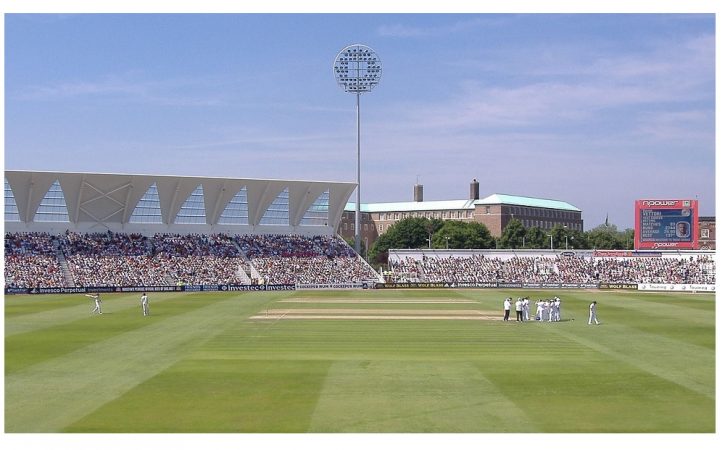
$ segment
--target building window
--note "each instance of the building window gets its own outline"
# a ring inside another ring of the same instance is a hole
[[[245,185],[239,191],[230,201],[222,213],[218,221],[219,224],[238,225],[248,225],[248,211],[247,190]]]
[[[264,214],[260,221],[260,225],[289,225],[289,188],[285,188],[275,199]]]
[[[41,202],[34,219],[37,222],[69,222],[69,217],[66,202],[64,198],[63,192],[58,180],[56,180],[52,185]]]
[[[710,230],[706,228],[702,228],[701,231],[701,238],[709,238],[710,236],[709,230],[710,232]]]
[[[162,224],[162,217],[158,192],[156,183],[153,183],[139,201],[134,210],[129,220],[130,223],[149,223]]]
[[[326,190],[317,198],[307,210],[300,223],[301,225],[314,226],[326,226],[328,221],[329,199],[329,190]],[[367,219],[369,215],[367,213],[363,216]]]
[[[206,216],[204,202],[203,186],[199,185],[191,194],[182,205],[175,219],[174,223],[181,224],[206,224]]]
[[[12,190],[6,178],[5,180],[5,221],[19,222],[20,220],[19,212],[17,206]]]

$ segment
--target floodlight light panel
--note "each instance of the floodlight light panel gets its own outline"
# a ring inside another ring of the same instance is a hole
[[[380,60],[376,53],[370,47],[360,44],[354,44],[346,47],[338,53],[333,66],[333,71],[339,86],[346,92],[360,93],[369,92],[378,84],[382,73]]]

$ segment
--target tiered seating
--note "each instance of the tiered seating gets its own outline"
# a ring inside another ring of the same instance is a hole
[[[57,260],[52,236],[46,233],[5,233],[5,267],[4,272],[6,287],[49,287],[62,286],[64,282],[61,268]]]
[[[392,277],[394,281],[447,282],[494,282],[498,281],[532,283],[593,283],[598,282],[623,283],[715,284],[714,260],[711,256],[701,255],[697,257],[625,258],[537,257],[515,257],[508,259],[479,255],[473,255],[466,257],[435,257],[425,256],[419,260],[409,257],[399,261],[391,261]]]
[[[297,235],[246,235],[234,237],[240,247],[267,282],[273,284],[301,283],[306,284],[331,284],[357,282],[376,279],[376,275],[368,265],[362,261],[346,243],[337,237],[325,236],[306,237]]]

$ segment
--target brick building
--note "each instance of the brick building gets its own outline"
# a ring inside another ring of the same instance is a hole
[[[479,199],[479,183],[474,179],[470,186],[469,200],[423,201],[423,185],[414,186],[414,202],[374,203],[361,204],[361,241],[371,244],[392,225],[399,220],[410,217],[420,217],[447,220],[476,221],[485,225],[494,237],[500,237],[503,230],[513,218],[518,219],[526,228],[535,227],[547,230],[558,224],[573,230],[583,231],[583,221],[581,217],[581,210],[564,201],[495,193],[483,199]],[[342,236],[349,239],[354,237],[355,203],[347,203],[337,232]]]
[[[716,250],[715,221],[715,216],[699,216],[699,231],[698,248],[704,250]]]

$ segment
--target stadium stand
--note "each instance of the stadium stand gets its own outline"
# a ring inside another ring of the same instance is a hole
[[[62,286],[64,282],[62,270],[56,256],[56,251],[53,241],[53,237],[47,233],[13,233],[5,235],[5,265],[4,274],[6,287],[45,287]]]
[[[69,232],[55,236],[45,233],[5,233],[5,273],[6,287],[52,287],[67,286],[58,260],[61,256],[67,262],[69,277],[75,286],[154,286],[180,284],[240,284],[250,279],[241,273],[250,262],[255,271],[267,284],[325,284],[346,283],[377,279],[375,272],[340,238],[328,236],[272,235],[247,235],[231,237],[223,234],[208,235],[198,234],[156,234],[151,237],[135,234],[109,233],[84,233]]]
[[[506,259],[488,255],[475,254],[462,257],[449,256],[445,257],[425,256],[418,258],[407,256],[401,259],[390,261],[391,281],[410,282],[447,282],[451,283],[470,282],[576,283],[662,283],[685,284],[715,284],[715,261],[711,255],[632,258],[563,256],[517,256]]]

